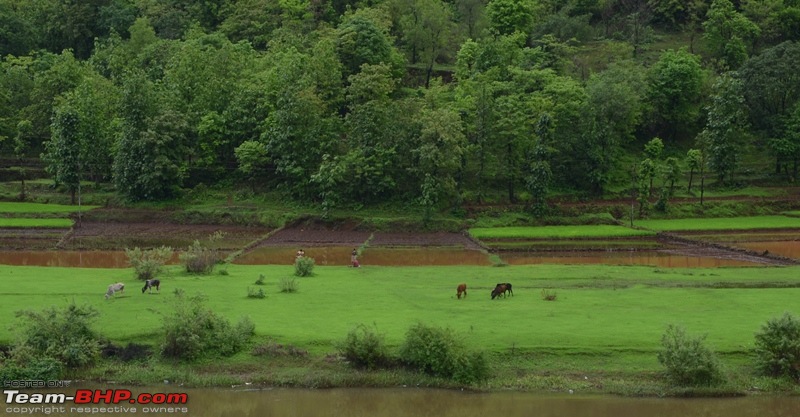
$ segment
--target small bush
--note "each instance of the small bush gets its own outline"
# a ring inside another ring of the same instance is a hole
[[[294,293],[299,290],[297,280],[292,277],[282,277],[279,283],[279,288],[280,292],[287,293]]]
[[[755,350],[758,368],[767,375],[776,376],[786,376],[796,379],[800,378],[800,319],[786,312],[782,317],[769,320],[756,335]]]
[[[361,324],[349,332],[344,341],[340,344],[339,348],[343,356],[355,367],[369,369],[375,369],[387,366],[392,362],[387,349],[383,336]]]
[[[179,257],[187,272],[192,273],[210,274],[213,270],[218,260],[216,251],[208,248],[201,245],[199,241],[195,240],[192,245],[189,246],[186,252],[181,254]]]
[[[541,292],[541,296],[543,300],[548,301],[555,301],[557,298],[557,294],[555,291],[551,292],[551,291],[544,289]]]
[[[191,361],[206,357],[229,356],[239,352],[250,339],[254,333],[254,324],[248,318],[243,318],[234,326],[227,320],[206,307],[201,296],[186,298],[178,295],[175,310],[164,319],[164,340],[161,347],[161,353],[165,357]]]
[[[260,274],[258,279],[255,281],[255,285],[265,285],[265,276],[262,274]]]
[[[173,250],[171,247],[164,246],[147,250],[143,250],[137,247],[133,249],[124,249],[129,263],[133,268],[138,279],[143,280],[147,280],[152,279],[162,272],[163,265],[171,259],[173,255]]]
[[[91,306],[78,306],[73,303],[61,309],[53,307],[42,311],[21,311],[16,313],[19,323],[16,327],[18,333],[16,342],[8,352],[0,354],[0,380],[19,379],[35,379],[39,380],[58,379],[65,368],[80,368],[93,364],[99,355],[100,345],[97,335],[89,327],[98,314]]]
[[[301,277],[307,277],[313,275],[313,270],[315,265],[315,261],[313,258],[302,256],[295,259],[295,275]]]
[[[256,298],[261,299],[266,298],[266,294],[263,289],[259,288],[257,289],[249,287],[248,288],[248,298]]]
[[[712,385],[720,381],[722,374],[720,366],[715,354],[704,345],[705,336],[693,338],[687,336],[684,329],[670,324],[662,336],[662,344],[663,350],[658,353],[658,360],[666,369],[666,376],[676,384],[693,386],[704,385]]]
[[[465,383],[479,382],[488,378],[488,366],[483,353],[470,353],[450,330],[427,326],[419,322],[406,332],[406,339],[401,348],[400,356],[401,360],[414,369],[436,376],[453,379],[458,382]]]

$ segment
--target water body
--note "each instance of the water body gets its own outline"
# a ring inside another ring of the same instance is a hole
[[[680,417],[723,416],[727,417],[796,416],[800,411],[800,397],[786,397],[760,396],[733,398],[697,399],[628,398],[574,394],[545,394],[514,392],[482,393],[432,389],[401,388],[391,389],[340,389],[318,390],[293,389],[241,390],[213,389],[185,389],[169,385],[155,387],[135,388],[133,393],[188,393],[188,404],[149,406],[146,415],[157,416],[226,417],[454,417],[483,417],[487,416],[520,417],[562,417],[639,417],[643,416]],[[126,410],[96,415],[132,416],[145,414],[144,405],[125,404]],[[89,415],[70,408],[79,406],[65,403],[66,412],[24,414],[34,416],[57,415],[70,417]],[[18,416],[23,414],[4,403],[0,415]],[[74,389],[50,390],[50,392],[74,393]],[[175,407],[171,410],[153,412],[153,408]],[[27,404],[12,407],[42,406]]]
[[[738,242],[730,244],[734,246],[759,252],[768,251],[771,253],[795,259],[800,259],[800,241],[792,240],[790,241],[769,241],[747,242]]]
[[[746,266],[760,265],[745,261],[650,251],[570,251],[558,252],[545,251],[541,252],[503,252],[499,255],[502,260],[512,265],[547,264],[596,264],[619,265],[648,265],[667,268]],[[392,248],[373,247],[366,250],[358,257],[362,265],[399,266],[438,265],[472,265],[481,266],[492,265],[488,254],[481,251],[447,247]],[[97,268],[129,268],[125,251],[0,251],[0,264],[22,266],[78,267]],[[297,247],[262,247],[241,256],[233,263],[248,265],[293,265]],[[353,249],[349,246],[304,247],[306,255],[315,259],[317,265],[328,266],[344,266],[350,264],[350,255]],[[786,256],[792,256],[781,251],[787,247],[781,242],[755,242],[751,248],[761,251],[766,250]],[[177,253],[169,263],[176,265],[179,261]],[[795,242],[795,249],[800,252],[800,242]]]

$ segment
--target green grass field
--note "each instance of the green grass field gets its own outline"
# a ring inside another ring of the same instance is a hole
[[[658,367],[654,356],[667,323],[681,324],[692,334],[708,334],[707,344],[719,352],[740,353],[753,348],[753,335],[766,321],[796,307],[800,291],[800,267],[769,268],[655,269],[651,267],[538,265],[500,268],[488,267],[317,267],[315,277],[299,278],[299,293],[290,294],[278,293],[278,280],[293,273],[291,266],[229,266],[229,275],[189,276],[172,267],[162,278],[161,294],[141,294],[141,282],[134,279],[131,269],[92,269],[0,266],[0,276],[5,284],[0,291],[0,315],[5,323],[13,323],[14,311],[65,305],[72,302],[94,306],[101,314],[95,326],[100,334],[116,342],[157,343],[164,314],[172,309],[175,289],[181,288],[187,295],[204,294],[210,307],[233,321],[248,315],[255,323],[257,336],[295,345],[317,354],[330,353],[356,324],[374,325],[391,346],[400,344],[407,329],[417,321],[450,328],[462,335],[470,347],[498,353],[513,351],[546,354],[620,356],[619,367],[627,354],[646,354],[648,366]],[[496,282],[513,282],[515,295],[506,299],[490,300],[490,291]],[[245,296],[260,274],[266,275],[266,299],[250,299]],[[125,293],[108,300],[103,299],[107,285],[116,282],[127,283]],[[468,283],[468,298],[456,300],[455,288],[460,281]],[[9,342],[14,338],[9,326],[0,327],[0,341]],[[557,293],[557,301],[543,301],[540,295],[544,288]]]
[[[551,226],[529,227],[507,227],[485,228],[475,228],[469,229],[469,234],[478,239],[518,239],[535,238],[539,239],[550,238],[592,238],[615,237],[647,236],[656,234],[651,231],[633,229],[621,226],[609,225],[584,225],[582,226]]]
[[[70,213],[78,211],[79,207],[75,205],[47,204],[37,203],[15,202],[0,202],[0,213],[21,214],[57,213]],[[82,205],[80,210],[87,211],[99,207],[99,206],[91,206]]]
[[[67,218],[0,218],[0,227],[9,228],[68,228],[72,226],[72,220]]]
[[[766,229],[800,228],[800,218],[781,216],[752,216],[750,217],[712,218],[680,219],[668,220],[639,220],[634,223],[637,226],[649,229],[661,231],[715,230],[743,230]]]

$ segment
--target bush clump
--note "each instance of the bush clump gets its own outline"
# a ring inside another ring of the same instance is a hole
[[[787,312],[782,317],[770,319],[755,336],[755,350],[758,368],[767,375],[776,376],[786,376],[796,379],[800,378],[800,319]]]
[[[283,277],[279,282],[279,288],[280,292],[287,293],[294,293],[299,290],[298,283],[296,279],[292,277]]]
[[[248,298],[254,298],[261,299],[266,298],[266,294],[264,290],[260,288],[255,289],[257,288],[248,287]]]
[[[488,377],[488,364],[482,352],[474,353],[467,351],[463,344],[450,330],[433,327],[418,323],[410,328],[406,334],[406,338],[400,352],[400,359],[409,366],[417,370],[436,376],[452,379],[461,383],[471,383],[485,381]]]
[[[385,343],[384,336],[361,324],[349,332],[344,341],[340,344],[339,348],[343,356],[355,367],[367,369],[376,369],[390,365],[392,361]]]
[[[133,267],[137,278],[141,280],[147,280],[152,279],[162,272],[163,266],[173,257],[173,251],[172,247],[162,246],[160,247],[147,250],[143,250],[138,247],[131,249],[125,249],[129,264]]]
[[[693,338],[688,336],[683,328],[670,324],[662,336],[662,349],[658,354],[658,360],[666,369],[666,375],[673,383],[684,386],[712,385],[719,382],[722,378],[721,368],[715,353],[704,345],[705,335]]]
[[[164,357],[191,361],[206,357],[229,356],[241,351],[254,334],[254,324],[247,318],[243,318],[235,325],[206,307],[202,296],[198,296],[186,298],[179,295],[175,304],[175,310],[164,319],[164,341],[161,347],[161,352]]]
[[[314,258],[306,257],[307,256],[296,257],[295,264],[295,275],[299,277],[305,277],[312,276],[315,264]]]
[[[39,311],[22,311],[15,313],[19,320],[17,340],[8,354],[0,357],[0,379],[35,379],[39,380],[58,379],[65,368],[81,368],[92,364],[98,358],[101,346],[99,338],[91,328],[91,324],[99,314],[91,306],[79,306],[73,303],[60,309],[54,307]]]
[[[187,249],[186,252],[182,253],[179,257],[187,272],[192,273],[210,274],[213,270],[218,260],[216,251],[212,249],[205,247],[196,239]]]

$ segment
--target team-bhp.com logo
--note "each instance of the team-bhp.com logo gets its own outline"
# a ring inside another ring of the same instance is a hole
[[[188,413],[188,408],[183,406],[188,403],[188,393],[145,393],[135,394],[127,389],[118,389],[98,390],[80,389],[76,390],[74,395],[68,395],[64,393],[36,393],[22,392],[18,389],[4,389],[3,394],[6,405],[6,414],[32,414],[36,413],[55,414],[70,412],[95,414],[102,413]],[[70,402],[75,405],[64,406]]]

